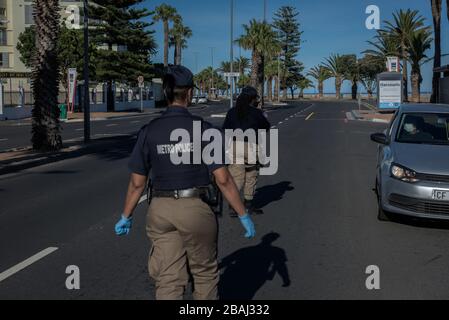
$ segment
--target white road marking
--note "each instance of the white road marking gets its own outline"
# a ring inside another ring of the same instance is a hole
[[[126,136],[133,136],[130,134],[124,134],[116,133],[118,134],[111,133],[108,133],[104,134],[96,134],[93,136],[104,137],[108,137],[123,136],[123,137]]]
[[[118,124],[107,124],[106,127],[118,126]]]
[[[77,128],[79,129],[75,129],[75,131],[83,131],[85,129],[83,128]]]
[[[314,112],[313,112],[309,114],[305,120],[307,121],[311,119],[314,114]]]
[[[3,141],[8,141],[8,139],[6,138],[0,138],[0,142]]]
[[[209,116],[212,118],[225,118],[226,116],[226,114],[213,114]]]
[[[0,282],[8,278],[18,272],[24,269],[34,263],[38,261],[57,250],[59,249],[56,247],[50,247],[48,248],[43,250],[29,258],[1,273],[0,274]]]
[[[279,124],[283,124],[282,120],[281,122],[277,123]]]

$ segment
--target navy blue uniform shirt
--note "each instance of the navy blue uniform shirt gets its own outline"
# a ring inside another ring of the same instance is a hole
[[[264,115],[262,110],[254,107],[249,107],[248,115],[246,119],[239,119],[236,108],[232,108],[232,109],[228,111],[226,118],[223,125],[223,129],[241,129],[244,131],[248,129],[252,129],[257,130],[262,129],[266,130],[270,129],[271,125],[267,119]]]
[[[211,124],[205,121],[200,117],[192,115],[185,107],[168,107],[160,117],[153,120],[147,125],[142,128],[140,132],[129,162],[129,168],[131,172],[144,176],[148,176],[151,169],[153,187],[157,190],[180,190],[195,187],[207,186],[210,182],[210,173],[219,168],[224,166],[224,164],[213,164],[209,165],[201,164],[173,164],[170,158],[170,154],[173,147],[180,141],[170,141],[170,136],[173,131],[177,129],[184,129],[188,131],[192,142],[193,142],[193,121],[201,121],[202,132],[207,129],[212,128]],[[193,152],[189,151],[190,146],[183,144],[182,151],[191,153],[191,161],[193,158]]]

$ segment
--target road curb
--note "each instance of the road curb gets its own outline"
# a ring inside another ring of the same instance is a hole
[[[47,153],[37,153],[7,160],[0,161],[0,176],[8,174],[20,172],[20,171],[44,165],[78,157],[89,154],[97,153],[103,151],[108,150],[112,147],[126,143],[132,143],[135,139],[135,135],[131,134],[129,135],[122,135],[114,137],[102,138],[96,139],[89,144],[85,145],[75,144],[68,146],[60,151]]]

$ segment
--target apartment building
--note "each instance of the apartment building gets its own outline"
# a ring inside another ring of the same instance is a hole
[[[21,87],[26,91],[30,91],[30,84],[29,75],[30,71],[20,60],[20,54],[16,48],[19,35],[24,31],[26,27],[33,25],[33,0],[0,0],[0,78],[4,85],[5,91],[17,92]],[[83,1],[68,0],[60,1],[61,13],[61,19],[67,20],[70,17],[69,23],[76,24],[72,18],[76,11],[73,6],[77,6],[82,9]]]

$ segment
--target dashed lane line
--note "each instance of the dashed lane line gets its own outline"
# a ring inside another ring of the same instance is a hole
[[[312,113],[311,113],[306,117],[305,121],[307,121],[311,119],[313,117],[314,113],[313,111]]]
[[[27,259],[12,267],[1,273],[0,274],[0,282],[8,278],[38,261],[42,259],[52,253],[59,249],[56,247],[50,247],[41,251]]]

